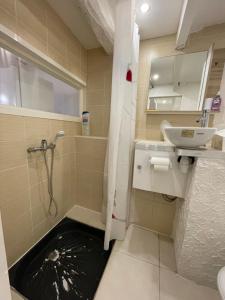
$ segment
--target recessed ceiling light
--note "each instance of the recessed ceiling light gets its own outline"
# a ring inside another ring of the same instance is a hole
[[[155,74],[152,76],[153,80],[158,80],[159,78],[159,74]]]
[[[144,2],[146,3],[143,3],[140,7],[141,12],[144,14],[148,11],[150,7],[148,3]]]

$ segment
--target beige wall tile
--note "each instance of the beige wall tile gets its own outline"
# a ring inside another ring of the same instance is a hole
[[[31,208],[33,210],[37,207],[42,206],[45,208],[46,212],[47,212],[49,200],[48,193],[48,188],[47,181],[44,181],[30,188],[30,192]]]
[[[44,220],[44,221],[40,223],[36,226],[34,227],[33,232],[33,236],[34,242],[36,242],[42,238],[52,227],[51,223],[46,220]]]
[[[162,199],[161,194],[149,192],[136,189],[133,189],[132,194],[131,206],[130,213],[130,222],[135,223],[148,228],[164,234],[171,235],[172,231],[173,222],[175,211],[175,202],[169,203]]]
[[[78,75],[76,76],[80,76],[81,72],[81,62],[82,64],[81,52],[82,48],[80,44],[72,34],[73,33],[70,33],[67,40],[67,46],[68,64],[68,69],[73,73]],[[83,70],[85,70],[85,66],[83,66]],[[86,65],[87,67],[87,63],[86,61]],[[84,61],[83,63],[85,63]]]
[[[71,153],[75,152],[74,151],[74,138],[70,137],[63,137],[65,138],[58,139],[56,144],[55,155],[59,155],[59,156]]]
[[[87,94],[87,104],[90,105],[94,106],[99,105],[106,105],[108,104],[108,100],[106,96],[105,95],[105,91],[103,90],[91,90],[89,91],[88,89]]]
[[[48,138],[50,135],[50,127],[49,123],[50,121],[48,119],[34,118],[27,117],[25,120],[25,131],[26,139],[29,140],[39,139]]]
[[[1,10],[3,10],[8,13],[12,15],[15,15],[15,0],[10,0],[4,1],[6,0],[0,0],[0,6]]]
[[[96,158],[100,158],[104,157],[106,149],[106,143],[107,143],[105,139],[94,139],[90,138],[76,137],[76,143],[77,143],[76,147],[76,151],[79,153],[81,153],[88,156],[92,155],[93,156]]]
[[[15,141],[24,140],[25,136],[25,132],[24,119],[25,118],[11,115],[5,115],[1,114],[0,117],[0,141]]]
[[[96,49],[88,50],[87,61],[88,59],[88,71],[87,78],[88,82],[87,89],[87,100],[86,106],[91,115],[90,127],[91,135],[94,136],[108,136],[109,120],[109,116],[111,97],[112,68],[112,56],[108,56],[102,48],[98,48]]]
[[[29,186],[28,175],[27,167],[26,165],[8,170],[1,172],[0,173],[0,191],[1,189],[0,198],[0,206],[4,205],[5,203],[16,202],[16,200],[19,204],[23,199],[27,199],[28,197],[28,184]]]
[[[2,217],[3,221],[3,229],[5,241],[6,249],[8,264],[10,265],[26,251],[27,251],[30,246],[31,246],[33,242],[32,231],[32,226],[31,215],[30,211],[29,211],[22,215],[18,216],[17,216],[15,211],[14,210],[15,214],[14,218],[9,219],[7,215]]]
[[[82,170],[78,170],[78,202],[77,200],[78,205],[80,205],[93,210],[98,211],[100,212],[101,210],[103,195],[102,196],[103,190],[103,173],[95,171],[88,170],[84,170],[80,169]]]
[[[166,235],[171,235],[172,233],[173,222],[175,213],[175,202],[166,204],[166,202],[164,203],[159,203],[155,202],[153,205],[153,229],[161,233],[168,234]]]
[[[97,211],[101,211],[102,204],[103,198],[103,174],[105,157],[106,147],[106,140],[102,139],[89,138],[79,137],[75,137],[76,145],[76,162],[77,174],[75,180],[77,180],[77,188],[76,192],[77,196],[76,199],[76,203],[80,205]]]
[[[62,21],[54,11],[50,8],[49,7],[46,11],[47,26],[48,34],[48,55],[54,60],[64,67],[67,68],[68,66],[67,62],[66,49],[66,41],[67,37],[66,30]]]
[[[52,140],[55,136],[58,131],[63,130],[65,134],[65,137],[73,137],[81,134],[81,123],[79,122],[64,121],[56,120],[50,120],[50,136]]]
[[[84,76],[87,76],[87,66],[88,68],[87,61],[88,57],[87,54],[87,50],[82,47],[81,48],[81,72],[83,72]]]
[[[104,170],[104,161],[105,163],[104,157],[98,158],[97,158],[93,155],[88,155],[80,153],[77,153],[77,168],[80,169],[87,169],[89,170],[103,172]]]
[[[104,48],[97,48],[88,51],[88,73],[103,73],[107,71],[112,69],[112,56],[107,55],[107,53],[102,49]]]
[[[28,169],[30,185],[31,186],[35,185],[47,179],[47,176],[45,164],[43,155],[38,155],[37,157],[34,153],[34,158],[28,160]]]
[[[11,30],[12,31],[16,31],[16,17],[15,4],[15,0],[0,0],[0,20],[1,24],[5,26]]]
[[[103,72],[95,73],[97,72],[88,72],[88,76],[87,81],[88,90],[104,90],[104,84],[105,77]]]
[[[22,141],[13,142],[0,142],[0,170],[3,170],[23,165],[26,163],[27,154],[26,151],[25,143],[26,142]]]
[[[46,10],[46,6],[45,1],[39,0],[40,1],[20,0],[16,0],[17,18],[17,33],[24,39],[30,43],[35,47],[45,53],[47,52],[47,37],[46,20],[46,16],[45,12]]]
[[[95,136],[105,137],[108,136],[109,123],[110,119],[110,107],[106,105],[89,105],[88,103],[87,108],[87,109],[90,113],[90,135]]]

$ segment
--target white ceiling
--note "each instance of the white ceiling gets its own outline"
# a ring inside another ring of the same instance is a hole
[[[205,27],[218,24],[225,23],[225,0],[194,0],[199,2],[198,3],[196,14],[192,27],[192,32],[198,31],[204,28]]]
[[[136,0],[137,6],[137,22],[140,29],[141,39],[147,39],[166,35],[176,33],[177,31],[183,4],[184,0]],[[192,26],[191,32],[198,31],[205,27],[217,24],[225,23],[225,0],[195,0],[196,8],[194,20]],[[150,9],[148,13],[144,14],[140,13],[140,4],[147,1],[150,5]]]
[[[136,8],[137,22],[140,28],[141,40],[146,39],[153,38],[175,33],[177,32],[179,22],[183,3],[183,0],[136,0]],[[78,4],[78,0],[47,0],[57,13],[80,41],[85,48],[88,49],[99,47],[100,45],[95,36],[86,18],[80,9]],[[202,30],[204,27],[225,22],[225,0],[196,0],[196,12],[191,32]],[[140,5],[144,2],[149,2],[150,6],[149,13],[143,14],[140,11]],[[117,1],[121,0],[108,0],[110,5],[114,10]]]
[[[137,0],[137,8],[136,12],[137,20],[140,30],[141,39],[146,39],[158,37],[174,33],[176,32],[179,24],[181,10],[182,8],[183,0],[149,0],[145,1],[141,0]],[[149,2],[150,6],[150,10],[146,14],[142,14],[140,10],[140,5],[144,2]]]

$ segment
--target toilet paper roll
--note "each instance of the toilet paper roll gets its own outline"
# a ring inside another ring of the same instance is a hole
[[[154,170],[157,171],[168,171],[169,170],[169,166],[158,165],[154,165]]]
[[[152,157],[150,160],[150,164],[153,166],[154,170],[161,171],[168,171],[170,167],[171,163],[170,158],[166,157]]]

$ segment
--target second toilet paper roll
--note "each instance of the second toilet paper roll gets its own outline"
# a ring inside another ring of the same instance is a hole
[[[154,170],[159,171],[168,171],[170,167],[171,162],[170,159],[171,158],[165,157],[151,157],[150,162],[151,165],[153,166]]]

